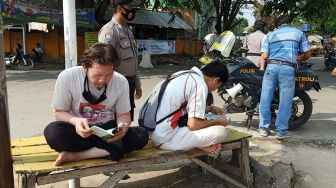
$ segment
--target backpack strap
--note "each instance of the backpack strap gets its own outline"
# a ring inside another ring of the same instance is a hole
[[[158,121],[155,122],[158,124],[162,122],[166,119],[170,117],[185,107],[188,103],[186,100],[180,107],[181,108],[179,108],[166,116]]]
[[[168,75],[166,79],[161,86],[158,97],[158,105],[155,112],[155,122],[158,124],[162,122],[166,119],[170,117],[179,111],[187,105],[187,101],[186,101],[176,110],[164,117],[158,121],[156,120],[157,118],[157,112],[160,106],[163,94],[168,84],[171,80],[183,75],[188,74],[197,74],[197,72],[190,70],[191,71],[186,71],[176,75]]]

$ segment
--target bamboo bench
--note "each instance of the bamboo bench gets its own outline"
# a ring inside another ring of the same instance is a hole
[[[229,132],[228,137],[222,145],[222,151],[231,150],[238,154],[239,164],[240,168],[235,170],[239,173],[241,182],[217,170],[198,158],[207,154],[201,150],[197,149],[186,151],[168,151],[157,149],[150,140],[144,149],[130,153],[127,157],[118,162],[101,158],[85,160],[76,162],[67,163],[61,166],[54,166],[54,162],[58,154],[47,145],[43,136],[16,139],[12,141],[12,154],[14,170],[18,177],[18,186],[25,188],[33,188],[37,185],[43,185],[71,179],[76,179],[87,176],[112,172],[116,172],[100,186],[102,187],[113,187],[131,170],[136,168],[178,160],[189,159],[198,165],[228,182],[239,187],[252,187],[252,175],[250,171],[249,160],[248,138],[252,136],[228,128]]]

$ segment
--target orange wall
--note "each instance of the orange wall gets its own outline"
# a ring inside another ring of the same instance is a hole
[[[77,36],[77,53],[78,59],[80,58],[83,53],[83,52],[85,48],[85,40],[84,36]],[[58,44],[59,56],[63,56],[65,55],[64,44],[64,39],[63,35],[60,35],[58,40]]]
[[[4,52],[7,53],[11,52],[11,48],[10,43],[11,39],[10,41],[10,34],[8,30],[5,30],[3,34],[4,40]]]
[[[58,32],[54,32],[44,33],[41,32],[37,33],[27,33],[26,38],[26,49],[28,54],[32,54],[32,49],[36,46],[36,42],[40,42],[44,50],[45,54],[50,56],[53,58],[57,58],[64,55],[64,40],[63,35]],[[176,39],[176,54],[197,55],[202,55],[203,52],[201,51],[202,47],[202,41],[188,41],[180,39]],[[13,49],[16,45],[17,41],[22,44],[22,33],[17,31],[4,30],[4,48],[5,52],[10,52],[14,53]],[[77,50],[78,58],[80,58],[85,48],[85,36],[77,36]]]
[[[29,54],[33,54],[32,49],[35,48],[37,42],[40,42],[46,55],[48,55],[52,57],[53,58],[57,58],[61,56],[64,56],[64,40],[63,35],[62,35],[57,32],[41,33],[43,32],[31,33],[27,32],[26,35],[26,53]],[[22,32],[11,30],[5,30],[3,34],[4,38],[4,50],[6,53],[9,52],[13,54],[15,53],[14,50],[15,47],[17,42],[18,42],[23,45],[22,38]],[[79,58],[82,54],[84,50],[85,46],[85,40],[84,36],[78,36],[77,39],[77,53]]]
[[[63,35],[60,35],[59,38],[58,44],[59,44],[58,48],[59,50],[60,56],[64,56],[65,55],[64,44],[64,39]]]
[[[16,47],[16,43],[18,43],[22,44],[22,32],[10,32],[10,48],[12,53],[14,53],[14,48]]]
[[[47,34],[46,34],[44,38],[44,49],[45,53],[49,55],[54,58],[58,58],[60,56],[59,49],[57,45],[59,44],[59,36],[58,32],[51,32]]]
[[[190,41],[186,40],[176,39],[176,54],[195,55],[201,55],[203,54],[202,49],[202,45],[203,47],[202,41]]]
[[[9,32],[7,29],[4,33],[5,38],[4,36],[5,43],[4,41],[5,48],[5,52],[9,52],[14,53],[14,48],[16,47],[16,43],[19,42],[22,46],[23,42],[22,37],[22,32]],[[40,42],[43,48],[46,45],[43,45],[43,34],[39,33],[27,33],[26,36],[26,53],[29,54],[33,54],[32,49],[36,47],[36,43],[39,42]]]
[[[176,39],[175,49],[175,53],[178,54],[183,54],[184,42],[184,41],[180,39]]]
[[[43,49],[45,49],[45,44],[43,42],[43,37],[42,33],[27,33],[26,38],[26,53],[29,54],[33,54],[33,51],[32,50],[36,47],[36,43],[39,42],[42,46]]]

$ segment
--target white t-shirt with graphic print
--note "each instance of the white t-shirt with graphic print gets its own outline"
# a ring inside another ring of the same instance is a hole
[[[84,82],[86,74],[82,66],[77,66],[65,70],[60,73],[57,79],[55,86],[54,94],[51,107],[54,109],[65,111],[70,111],[70,113],[78,117],[88,118],[90,125],[97,125],[108,122],[114,118],[114,110],[118,113],[125,113],[130,111],[129,92],[129,88],[128,83],[125,77],[115,71],[111,80],[108,84],[106,90],[106,95],[107,99],[98,104],[93,105],[86,101],[82,95],[82,93],[84,90]],[[104,88],[99,90],[93,85],[89,81],[90,93],[98,99],[104,91]]]
[[[197,73],[182,75],[174,79],[169,82],[165,91],[162,97],[161,103],[157,113],[157,121],[178,109],[186,101],[188,101],[187,106],[169,118],[157,125],[152,135],[153,142],[157,145],[169,142],[174,136],[178,130],[177,122],[180,117],[188,112],[188,118],[193,117],[204,119],[205,113],[206,102],[206,98],[208,93],[208,89],[202,73],[198,68],[194,67],[191,69]],[[178,72],[174,74],[178,74],[182,72]]]

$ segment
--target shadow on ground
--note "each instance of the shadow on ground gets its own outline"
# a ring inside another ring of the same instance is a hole
[[[115,187],[120,188],[136,187],[149,188],[157,188],[166,187],[183,188],[187,187],[202,188],[209,188],[213,187],[220,188],[224,188],[228,187],[227,183],[216,176],[203,170],[194,164],[189,164],[188,166],[184,166],[180,168],[173,172],[155,177],[138,180],[131,182],[124,182],[122,181]]]
[[[31,71],[7,70],[6,72],[7,80],[10,81],[15,81],[20,82],[31,81],[48,80],[50,79],[55,80],[60,72],[62,71],[60,70],[51,71],[49,70],[31,70]]]

